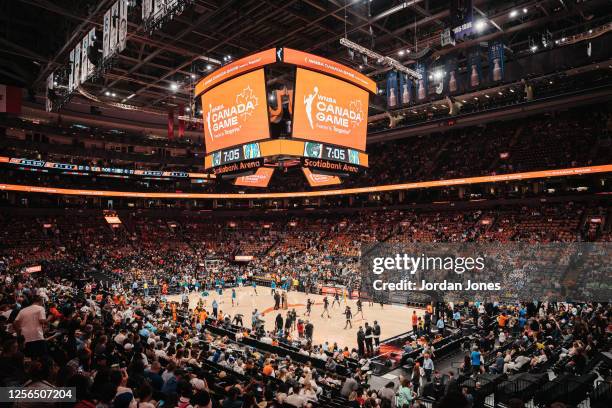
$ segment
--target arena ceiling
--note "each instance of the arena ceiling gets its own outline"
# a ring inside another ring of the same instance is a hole
[[[102,98],[106,92],[115,93],[115,101],[130,99],[130,103],[144,107],[160,109],[182,102],[189,102],[195,80],[217,67],[224,57],[239,58],[256,51],[277,46],[284,46],[307,51],[331,58],[352,66],[378,79],[385,72],[383,67],[352,60],[338,40],[346,35],[351,40],[385,55],[392,56],[407,65],[412,63],[410,55],[429,46],[435,58],[450,51],[440,46],[440,34],[450,21],[450,0],[397,1],[393,0],[194,0],[182,14],[149,35],[140,23],[140,1],[130,0],[128,40],[126,49],[103,76],[87,86],[90,92]],[[0,82],[28,87],[40,93],[44,88],[44,80],[49,73],[67,63],[69,50],[94,26],[100,28],[104,13],[115,0],[14,0],[1,2],[0,10]],[[608,0],[550,0],[536,1],[474,0],[475,16],[486,16],[492,24],[483,34],[489,39],[502,35],[511,53],[527,49],[530,36],[543,33],[574,33],[586,27],[609,22],[612,6]],[[453,49],[464,48],[477,44],[482,39],[476,38],[456,45]],[[374,99],[373,113],[380,112]],[[177,90],[170,89],[173,83],[180,84]]]

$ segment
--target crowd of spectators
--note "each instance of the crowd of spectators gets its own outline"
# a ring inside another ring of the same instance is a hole
[[[118,214],[123,224],[107,224],[101,213],[72,211],[56,216],[11,215],[3,217],[0,256],[0,301],[3,341],[0,377],[4,385],[21,385],[31,388],[76,386],[78,407],[192,406],[196,407],[426,407],[437,401],[437,407],[479,407],[490,392],[481,376],[486,373],[509,376],[519,373],[567,372],[577,376],[591,374],[601,352],[609,349],[610,307],[595,304],[535,303],[519,304],[477,303],[429,304],[424,316],[405,323],[410,334],[403,348],[405,370],[398,382],[372,388],[369,382],[369,362],[361,352],[341,344],[312,344],[311,328],[290,324],[278,333],[263,330],[255,310],[249,322],[200,303],[195,309],[165,300],[166,293],[181,293],[185,287],[201,291],[251,282],[278,282],[285,289],[319,292],[322,285],[340,285],[359,290],[358,260],[361,243],[385,241],[408,242],[543,242],[595,240],[606,236],[609,224],[605,207],[567,202],[520,208],[484,209],[432,213],[395,210],[359,213],[351,216],[335,214],[256,219],[203,219],[193,214],[167,218],[140,213]],[[465,351],[465,364],[455,369],[436,370],[448,343],[459,341]],[[41,262],[44,273],[22,273],[25,267]],[[247,264],[233,262],[234,256],[246,253],[255,257]]]

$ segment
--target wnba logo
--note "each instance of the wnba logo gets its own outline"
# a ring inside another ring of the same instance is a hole
[[[304,96],[304,102],[306,115],[311,129],[315,129],[314,128],[312,117],[312,108],[313,102],[318,93],[318,87],[314,86],[313,93]]]

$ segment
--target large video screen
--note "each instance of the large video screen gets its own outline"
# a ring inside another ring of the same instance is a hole
[[[368,101],[368,92],[356,86],[329,76],[304,69],[298,68],[296,76],[293,137],[348,147],[364,151],[366,144]]]
[[[260,69],[232,79],[215,87],[202,95],[202,105],[206,151],[210,152],[241,144],[263,139],[269,138],[269,129],[265,83],[264,70]]]

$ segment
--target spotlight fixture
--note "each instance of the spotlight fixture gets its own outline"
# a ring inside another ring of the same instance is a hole
[[[116,93],[112,92],[114,93],[111,93],[111,95],[113,98],[117,96]]]
[[[170,85],[170,89],[173,91],[177,91],[178,89],[178,84],[174,82],[173,81]]]
[[[522,12],[523,10],[523,14],[525,14],[529,11],[528,10],[527,8],[523,8]]]
[[[510,17],[513,18],[514,18],[518,16],[518,11],[516,10],[512,10],[509,14]]]
[[[398,53],[399,56],[403,56],[404,54],[404,50],[400,50]]]
[[[413,78],[418,79],[422,78],[421,74],[405,66],[396,60],[390,57],[381,55],[372,50],[351,41],[346,38],[341,38],[339,41],[341,45],[345,46],[346,48],[351,49],[362,55],[363,60],[363,65],[367,65],[367,57],[371,58],[381,64],[408,75]]]
[[[103,94],[108,97],[109,96],[112,94],[108,91],[107,91]]]
[[[212,68],[212,65],[208,64],[206,67],[206,68],[209,72]]]

